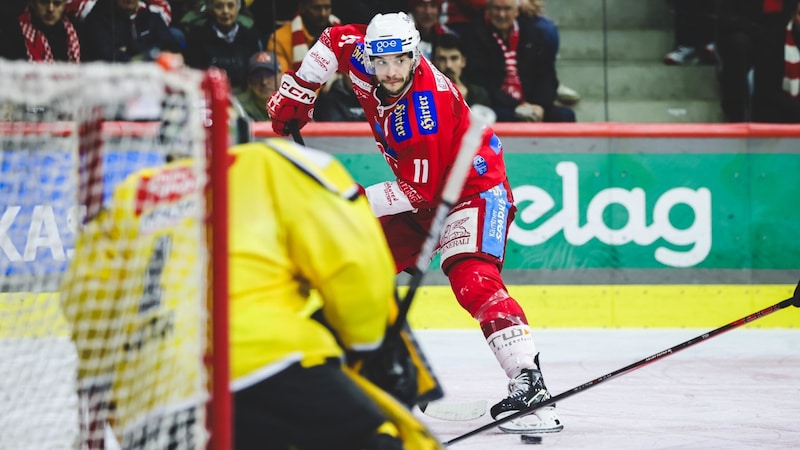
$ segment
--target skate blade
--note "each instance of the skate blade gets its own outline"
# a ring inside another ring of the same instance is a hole
[[[530,434],[534,435],[554,433],[562,431],[564,427],[562,423],[552,408],[545,408],[544,410],[540,410],[524,417],[507,422],[498,426],[501,431],[512,434]]]

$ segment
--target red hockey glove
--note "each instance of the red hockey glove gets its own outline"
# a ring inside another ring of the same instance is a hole
[[[282,76],[279,89],[272,94],[267,104],[267,108],[272,121],[272,128],[277,134],[285,136],[290,134],[289,124],[296,121],[298,130],[312,120],[314,105],[316,98],[316,91],[321,85],[317,83],[308,82],[300,78],[292,71],[288,71]]]

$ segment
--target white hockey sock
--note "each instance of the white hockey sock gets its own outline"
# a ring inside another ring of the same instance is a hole
[[[526,369],[537,368],[534,360],[537,350],[530,329],[529,325],[514,325],[495,332],[486,339],[500,365],[509,378],[513,378],[520,374],[522,370]]]

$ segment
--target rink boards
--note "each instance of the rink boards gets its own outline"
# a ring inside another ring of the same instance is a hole
[[[800,173],[800,134],[797,129],[768,125],[689,125],[579,124],[569,127],[499,124],[494,129],[503,142],[510,182],[519,210],[511,226],[503,273],[512,295],[523,304],[533,325],[541,327],[713,327],[787,298],[800,276],[800,214],[797,178],[785,174]],[[63,335],[61,324],[51,321],[59,306],[52,294],[71,255],[79,215],[71,201],[73,195],[63,177],[73,163],[57,150],[32,148],[5,149],[0,175],[0,190],[5,194],[0,204],[0,263],[5,273],[0,288],[0,337]],[[303,129],[307,144],[335,154],[363,186],[393,178],[364,124],[311,124]],[[435,260],[411,311],[412,324],[425,328],[472,328],[474,322],[457,304]],[[124,172],[107,174],[106,191],[139,165],[158,163],[157,154],[138,150],[108,154],[109,159],[129,158]],[[753,325],[760,327],[799,327],[798,320],[777,314]],[[42,283],[17,282],[18,277],[48,277],[45,290]],[[41,294],[13,294],[27,286],[39,286]],[[256,127],[258,139],[268,134]]]

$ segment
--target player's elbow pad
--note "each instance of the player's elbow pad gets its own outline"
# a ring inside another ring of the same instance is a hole
[[[371,209],[376,216],[380,217],[397,214],[413,210],[414,208],[406,195],[399,187],[397,181],[386,181],[369,186],[365,190]]]

